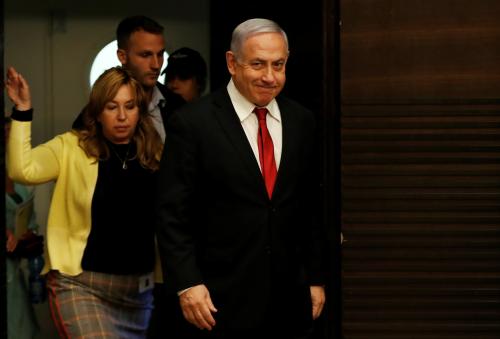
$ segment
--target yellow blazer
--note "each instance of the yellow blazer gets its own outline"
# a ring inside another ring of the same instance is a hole
[[[43,274],[53,269],[68,275],[79,275],[82,271],[81,263],[91,228],[91,205],[98,174],[98,161],[93,157],[89,157],[78,144],[78,137],[73,130],[57,136],[51,140],[34,148],[31,147],[31,122],[24,122],[13,120],[7,147],[7,170],[9,175],[14,181],[30,185],[44,183],[56,180],[47,222],[45,264]],[[163,282],[159,254],[156,250],[155,282]]]
[[[51,140],[34,148],[31,147],[31,122],[24,122],[13,120],[7,147],[7,170],[9,175],[14,181],[29,185],[45,183],[56,180],[48,217],[46,239],[46,261],[44,273],[52,269],[68,275],[76,275],[82,272],[81,262],[91,227],[91,205],[98,174],[98,163],[95,158],[87,156],[83,149],[78,145],[78,136],[71,131],[57,136]]]

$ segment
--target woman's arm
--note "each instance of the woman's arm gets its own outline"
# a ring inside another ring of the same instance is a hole
[[[15,181],[26,184],[37,184],[56,179],[59,173],[59,154],[61,154],[62,140],[57,137],[50,141],[33,149],[31,145],[31,123],[33,110],[32,110],[30,90],[27,81],[13,67],[9,67],[7,74],[6,85],[7,94],[15,106],[12,116],[13,120],[7,145],[7,169],[10,177]]]

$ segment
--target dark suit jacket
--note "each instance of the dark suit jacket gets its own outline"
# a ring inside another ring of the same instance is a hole
[[[283,145],[281,161],[272,199],[268,198],[260,169],[225,88],[180,109],[169,121],[164,151],[159,175],[160,179],[158,197],[158,237],[164,271],[164,283],[177,291],[202,283],[206,285],[218,311],[215,315],[218,328],[239,329],[254,329],[263,327],[269,310],[277,308],[287,325],[306,326],[311,325],[311,310],[309,285],[323,284],[322,259],[322,244],[319,225],[314,221],[313,205],[317,197],[317,164],[314,159],[316,138],[314,118],[311,112],[292,101],[282,97],[277,99],[282,117]]]
[[[166,101],[160,105],[160,109],[164,125],[166,130],[166,122],[176,109],[177,110],[187,102],[179,95],[175,93],[170,90],[164,85],[158,82],[156,85],[164,97]]]
[[[164,97],[165,99],[164,103],[160,105],[160,110],[162,117],[163,123],[166,130],[166,122],[173,113],[176,110],[186,103],[184,99],[179,95],[175,93],[170,90],[164,85],[158,82],[156,85]],[[71,128],[79,130],[83,127],[83,114],[84,108],[79,114],[73,123]]]

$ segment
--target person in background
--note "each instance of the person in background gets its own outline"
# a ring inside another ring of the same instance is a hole
[[[42,255],[43,251],[43,236],[36,234],[38,227],[34,213],[32,209],[25,210],[24,222],[27,222],[27,231],[18,238],[16,236],[16,215],[19,215],[19,208],[25,203],[33,201],[33,190],[21,184],[15,183],[6,175],[5,179],[6,237],[7,241],[6,246],[6,269],[7,277],[6,281],[7,291],[7,327],[8,339],[33,339],[38,332],[39,327],[35,315],[26,284],[25,270],[23,269],[22,260],[36,257]],[[11,121],[9,117],[4,118],[5,137],[6,143],[8,143]]]
[[[165,138],[165,125],[168,118],[175,110],[185,104],[185,100],[162,84],[157,81],[164,61],[165,45],[165,40],[163,35],[164,29],[159,23],[148,17],[140,15],[123,18],[119,23],[116,30],[116,37],[118,46],[117,55],[120,62],[141,85],[146,95],[146,99],[148,107],[148,112],[151,116],[154,125],[163,142]],[[82,112],[73,123],[73,128],[78,129],[82,127]]]
[[[314,114],[297,103],[279,94],[285,83],[285,71],[289,53],[287,35],[275,22],[265,19],[250,19],[237,26],[233,32],[230,51],[226,52],[226,60],[231,79],[227,86],[183,107],[170,118],[159,174],[157,235],[167,287],[176,291],[186,326],[175,338],[310,338],[314,320],[321,314],[325,300],[324,282],[325,278],[324,231],[318,219],[320,200],[319,151]]]
[[[165,130],[168,118],[177,109],[186,103],[183,98],[162,84],[158,80],[164,61],[165,46],[164,29],[158,22],[149,17],[142,15],[134,15],[122,19],[116,27],[116,37],[118,46],[117,57],[122,65],[141,85],[146,95],[147,109],[156,130],[163,142],[165,138]],[[155,277],[156,285],[154,289],[155,303],[148,335],[149,338],[161,337],[165,322],[156,321],[158,313],[170,315],[171,304],[176,304],[174,297],[168,296],[163,289],[161,269],[158,259]],[[83,127],[82,112],[73,123],[73,129],[78,130]]]
[[[30,138],[33,113],[28,82],[11,66],[7,73],[6,87],[8,96],[15,106],[12,115],[12,124],[7,153],[7,167],[9,175],[13,180],[26,184],[38,184],[55,180],[54,191],[50,207],[47,228],[46,272],[51,312],[61,338],[111,337],[116,338],[145,338],[153,304],[153,271],[155,264],[155,237],[153,223],[154,186],[163,142],[154,127],[147,109],[148,101],[142,85],[122,67],[111,68],[103,73],[94,84],[82,117],[83,127],[62,134],[43,144],[32,148]]]
[[[165,127],[166,121],[173,111],[182,106],[185,102],[182,98],[157,81],[164,61],[165,45],[165,40],[163,34],[164,28],[154,20],[145,16],[139,15],[125,18],[119,24],[117,28],[116,34],[118,45],[117,55],[119,60],[124,68],[130,71],[132,75],[143,87],[146,93],[148,104],[148,110],[152,117],[155,126],[163,141],[165,138]]]
[[[203,58],[198,51],[192,49],[187,47],[183,47],[173,52],[168,58],[168,62],[166,67],[163,72],[165,75],[165,82],[168,88],[174,92],[182,96],[185,101],[190,102],[200,97],[205,91],[207,79],[207,66]]]

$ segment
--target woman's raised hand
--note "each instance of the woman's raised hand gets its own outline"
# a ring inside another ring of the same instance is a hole
[[[14,104],[18,111],[24,111],[28,110],[32,108],[31,101],[30,91],[29,86],[27,82],[21,74],[16,71],[13,67],[9,67],[7,71],[6,87],[7,93],[10,99]]]

